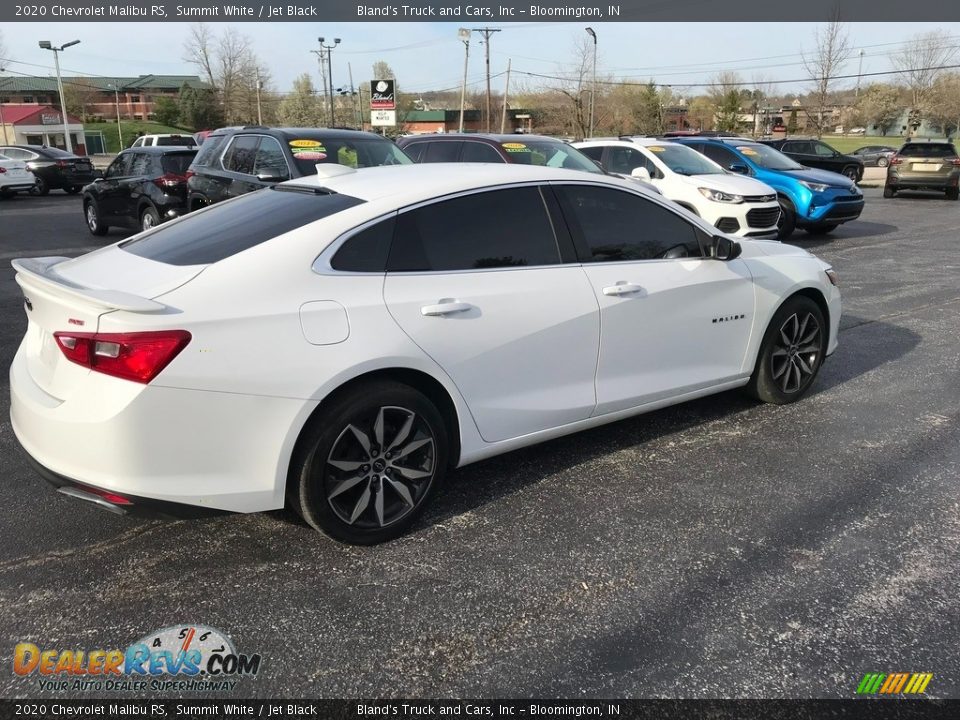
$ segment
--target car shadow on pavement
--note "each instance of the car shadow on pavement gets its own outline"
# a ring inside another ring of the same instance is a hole
[[[715,421],[753,411],[763,406],[739,390],[733,390],[683,403],[504,454],[451,472],[442,491],[411,532],[444,522],[524,489],[558,473],[562,473],[611,453],[635,447]],[[819,395],[906,355],[920,343],[920,335],[898,325],[849,316],[846,329],[841,331],[840,347],[826,362],[807,398]],[[272,512],[277,520],[307,526],[291,510]]]
[[[800,230],[796,231],[785,243],[794,245],[808,250],[825,245],[831,245],[841,241],[867,237],[874,238],[881,237],[900,230],[898,226],[882,223],[857,221],[853,223],[844,224],[829,234],[810,234]]]

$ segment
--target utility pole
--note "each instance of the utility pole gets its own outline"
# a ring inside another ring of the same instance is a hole
[[[859,49],[859,60],[857,81],[856,86],[855,93],[855,97],[858,98],[861,83],[863,58],[865,53],[864,49]]]
[[[328,93],[327,84],[326,61],[326,56],[323,50],[311,50],[310,52],[318,56],[318,71],[322,82],[324,99],[326,99]]]
[[[469,51],[471,32],[468,28],[460,28],[458,31],[458,36],[465,46],[465,56],[463,80],[461,88],[460,106],[459,133],[464,133],[465,92],[466,87],[469,57]]]
[[[352,70],[351,63],[348,62],[348,74],[350,85],[350,89],[351,95],[354,99],[355,107],[357,114],[358,129],[362,131],[363,129],[363,120],[359,95],[359,93],[355,91],[352,75]]]
[[[597,56],[597,37],[596,33],[590,26],[584,29],[589,34],[593,41],[593,50],[592,77],[589,116],[589,136],[591,140],[594,135],[594,118],[595,106],[596,84]]]
[[[124,149],[122,132],[119,99],[118,89],[119,87],[119,81],[117,78],[112,85],[107,86],[115,90],[115,100],[119,145],[120,150]]]
[[[318,39],[321,47],[321,51],[326,50],[327,71],[328,75],[325,81],[329,91],[328,97],[329,103],[330,128],[335,125],[334,112],[334,103],[332,73],[332,59],[331,54],[333,49],[342,42],[340,38],[334,38],[334,43],[330,45],[324,44],[325,38],[320,36]]]
[[[256,92],[257,114],[258,119],[257,124],[262,126],[261,96],[261,92],[263,85],[258,68],[257,72],[256,85]]]
[[[505,128],[507,112],[507,106],[509,90],[512,58],[508,58],[508,63],[502,109],[500,129],[501,134],[505,134]]]
[[[80,40],[75,40],[58,47],[53,46],[50,41],[39,41],[39,48],[51,50],[54,54],[57,79],[60,101],[65,139],[66,151],[73,154],[73,147],[69,129],[69,123],[66,109],[62,79],[60,70],[58,54],[67,48],[80,43]]]
[[[502,31],[500,28],[483,27],[472,29],[484,36],[485,48],[486,82],[486,132],[491,133],[491,111],[490,58],[490,39],[493,33]]]

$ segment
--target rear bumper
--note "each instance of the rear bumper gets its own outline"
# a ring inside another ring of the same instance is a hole
[[[15,192],[21,192],[30,191],[35,185],[35,181],[31,180],[29,181],[12,183],[0,185],[0,192],[6,193]]]
[[[30,376],[23,347],[19,348],[10,369],[10,419],[15,436],[45,478],[54,478],[58,486],[71,485],[83,490],[84,486],[130,498],[134,506],[154,507],[157,503],[194,506],[207,510],[253,512],[283,508],[287,466],[299,425],[315,405],[310,401],[140,385],[91,371],[63,401],[47,394]]]
[[[943,190],[953,187],[958,187],[958,180],[960,176],[953,174],[946,176],[942,175],[936,176],[910,175],[906,177],[892,174],[887,177],[887,185],[903,189],[932,190]]]

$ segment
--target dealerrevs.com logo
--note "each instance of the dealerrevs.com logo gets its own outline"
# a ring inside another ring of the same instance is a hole
[[[25,642],[15,645],[12,672],[21,677],[37,676],[40,690],[57,691],[126,691],[139,692],[232,691],[241,677],[255,677],[260,668],[261,655],[239,653],[228,636],[214,628],[202,625],[182,625],[166,627],[148,634],[124,649],[73,649],[41,648],[35,644]]]

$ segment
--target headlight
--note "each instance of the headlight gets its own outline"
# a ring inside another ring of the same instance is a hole
[[[824,271],[833,287],[839,287],[839,275],[831,268],[829,268]]]
[[[735,194],[726,193],[722,191],[701,187],[697,190],[706,198],[716,202],[737,204],[743,202],[743,196]]]
[[[816,183],[805,181],[800,181],[800,185],[801,184],[813,192],[820,193],[824,192],[828,189],[829,185],[826,184]]]

